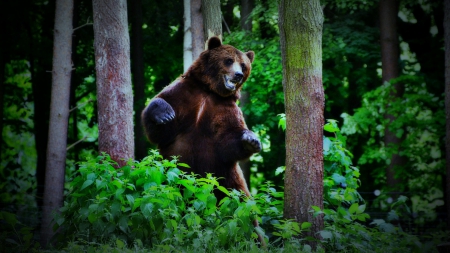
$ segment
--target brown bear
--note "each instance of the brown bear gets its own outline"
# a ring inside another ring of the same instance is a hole
[[[219,178],[224,178],[219,182],[225,187],[244,191],[250,197],[249,191],[238,162],[261,150],[261,144],[256,135],[247,128],[242,112],[236,103],[240,96],[241,87],[250,75],[251,67],[255,55],[252,50],[244,53],[229,45],[223,45],[219,37],[212,37],[207,44],[207,48],[184,74],[162,90],[159,94],[154,97],[142,113],[142,121],[148,139],[153,143],[157,144],[161,154],[166,158],[173,156],[179,156],[179,161],[188,164],[193,172],[203,176],[208,172]],[[218,199],[225,197],[220,193],[216,192]]]

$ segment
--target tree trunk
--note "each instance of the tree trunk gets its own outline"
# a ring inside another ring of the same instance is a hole
[[[51,100],[49,132],[48,139],[47,160],[45,176],[45,181],[41,230],[41,242],[43,246],[47,246],[54,234],[52,218],[55,212],[57,212],[63,203],[65,175],[65,169],[67,138],[70,92],[70,87],[72,67],[71,57],[72,45],[72,36],[73,28],[72,24],[73,16],[73,0],[57,0],[56,4],[54,38],[53,61]]]
[[[51,94],[51,75],[46,72],[52,69],[51,58],[47,56],[52,54],[52,49],[48,42],[53,39],[44,29],[38,34],[33,33],[33,26],[30,21],[27,26],[28,38],[30,50],[30,68],[32,84],[32,92],[34,105],[33,112],[34,136],[37,156],[36,171],[36,200],[38,208],[42,211],[45,180],[46,161],[49,124],[49,117]],[[54,28],[54,16],[43,14],[43,20],[39,22],[42,27],[50,27]],[[51,12],[56,9],[55,2],[51,1],[47,7],[53,9]],[[46,12],[51,13],[46,8]],[[47,58],[42,58],[43,54]]]
[[[307,235],[312,237],[319,238],[318,232],[323,229],[323,216],[314,218],[311,212],[311,206],[317,206],[323,209],[323,128],[324,92],[322,84],[322,38],[323,16],[319,0],[309,1],[281,0],[279,4],[279,22],[280,38],[283,66],[283,82],[285,98],[286,122],[286,156],[284,216],[289,219],[293,219],[299,222],[309,222],[313,225]],[[316,247],[316,243],[311,243],[311,247]]]
[[[133,114],[133,95],[131,83],[130,62],[130,49],[127,18],[127,9],[126,0],[112,1],[114,0],[93,0],[94,26],[94,39],[96,70],[96,76],[98,107],[98,121],[99,135],[98,140],[100,152],[106,152],[121,166],[125,165],[127,160],[134,157]]]
[[[445,52],[445,100],[446,122],[446,135],[445,139],[446,147],[446,175],[446,190],[445,188],[446,195],[447,217],[448,226],[450,229],[450,0],[444,0],[444,30]]]
[[[250,15],[253,10],[254,6],[254,0],[241,0],[241,5],[240,14],[241,18],[240,22],[242,30],[248,33],[252,33],[252,20],[250,19]],[[249,159],[247,159],[238,163],[243,173],[249,189],[251,188],[250,175],[251,164]],[[243,109],[247,105],[249,100],[249,94],[245,89],[241,89],[241,97],[239,103],[240,108]],[[247,123],[248,115],[244,114],[244,118]],[[249,129],[251,129],[249,125]]]
[[[192,48],[193,62],[197,59],[200,54],[200,53],[204,51],[205,47],[204,48],[205,42],[203,28],[203,18],[201,8],[202,4],[202,0],[191,0],[191,8],[190,12],[191,16],[191,28],[192,44]]]
[[[204,29],[204,38],[206,42],[210,37],[214,36],[218,36],[222,41],[222,24],[220,4],[220,0],[202,0],[202,4],[201,8],[203,17]],[[205,47],[205,42],[203,44]]]
[[[188,68],[189,68],[193,61],[192,42],[191,21],[191,5],[190,0],[184,0],[184,36],[183,57],[183,62],[184,72],[186,72]]]
[[[142,12],[142,4],[141,0],[132,0],[131,2],[131,60],[132,74],[134,89],[134,109],[135,113],[134,117],[135,123],[134,127],[135,139],[135,155],[136,159],[141,159],[148,155],[148,146],[141,121],[140,113],[145,106],[146,99],[145,92],[145,81],[143,39],[142,32],[143,19]]]
[[[253,12],[254,4],[254,0],[241,0],[241,5],[240,14],[241,18],[240,19],[241,28],[245,31],[251,33],[252,31],[252,20],[250,17],[252,10]]]
[[[73,71],[71,76],[70,99],[69,108],[73,108],[77,107],[77,101],[76,92],[78,85],[81,81],[80,75],[76,76],[76,71]],[[72,138],[70,138],[70,134],[68,134],[68,140],[74,143],[78,141],[78,136],[79,132],[78,125],[78,110],[74,110],[70,112],[69,118],[70,116],[72,119],[71,123],[72,127],[72,132],[71,134]],[[72,64],[75,66],[79,66],[79,58],[77,52],[78,45],[80,40],[74,39],[72,41]],[[79,26],[78,22],[80,18],[80,1],[75,1],[73,9],[73,27],[77,27]],[[79,163],[79,157],[80,149],[78,145],[74,145],[72,155],[73,153],[73,158],[76,171],[79,167],[78,161]],[[77,34],[75,30],[72,35],[75,39],[79,33]]]
[[[392,79],[398,77],[399,73],[398,61],[399,59],[399,46],[397,28],[398,0],[381,0],[379,5],[380,25],[381,54],[382,60],[382,82],[388,82]],[[386,175],[387,185],[390,189],[394,189],[401,180],[395,176],[396,167],[403,164],[403,158],[397,153],[392,155],[391,162],[386,169]],[[389,125],[385,131],[384,141],[386,147],[392,145],[399,146],[401,143],[401,139],[388,129]],[[402,93],[402,88],[401,84],[395,84],[394,87],[396,92],[390,95],[393,101],[396,97],[400,97]],[[395,120],[394,115],[385,115],[385,117],[391,121]]]

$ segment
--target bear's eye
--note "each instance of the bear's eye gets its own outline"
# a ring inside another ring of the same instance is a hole
[[[241,67],[243,72],[246,71],[246,66],[243,62],[241,65]]]
[[[225,64],[228,66],[233,64],[234,60],[233,62],[233,59],[229,59],[231,58],[225,60]]]

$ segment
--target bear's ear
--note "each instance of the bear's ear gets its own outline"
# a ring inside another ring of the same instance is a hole
[[[211,50],[218,47],[222,45],[222,42],[220,38],[216,36],[212,37],[208,40],[208,50]]]
[[[256,54],[252,51],[249,51],[245,53],[248,58],[249,58],[251,63],[253,62],[255,55]]]

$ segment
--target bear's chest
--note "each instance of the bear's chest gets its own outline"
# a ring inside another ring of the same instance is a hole
[[[240,120],[241,116],[241,112],[234,101],[221,100],[217,100],[209,97],[201,98],[196,108],[194,116],[195,120],[194,124],[196,129],[213,134],[215,134],[223,132],[233,128],[239,127],[241,124]]]

